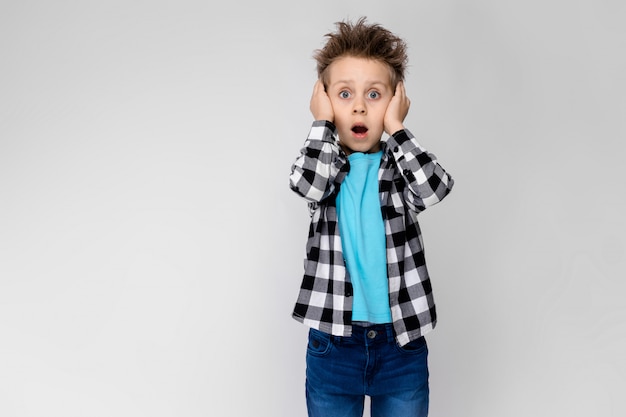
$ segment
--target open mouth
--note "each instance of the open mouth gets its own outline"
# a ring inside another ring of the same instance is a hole
[[[364,137],[366,134],[368,130],[368,129],[366,126],[358,124],[359,125],[354,125],[351,130],[357,137]]]

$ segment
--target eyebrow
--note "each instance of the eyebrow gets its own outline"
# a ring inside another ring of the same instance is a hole
[[[366,82],[367,85],[371,85],[372,86],[377,85],[381,85],[384,87],[388,87],[388,86],[385,82],[381,81],[373,81],[369,82]],[[333,86],[339,84],[349,84],[355,81],[352,80],[339,80],[335,82],[329,85]]]

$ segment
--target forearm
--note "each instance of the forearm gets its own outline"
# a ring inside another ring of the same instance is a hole
[[[414,211],[420,211],[441,201],[452,189],[454,181],[438,162],[435,156],[424,149],[407,129],[396,131],[386,142],[392,153],[401,174],[405,180],[408,189],[407,198],[408,203],[413,205]]]
[[[327,121],[320,120],[314,122],[298,158],[292,166],[289,183],[292,190],[308,201],[313,202],[320,202],[334,191],[334,182],[343,162],[339,161],[339,148],[337,144],[335,125]]]

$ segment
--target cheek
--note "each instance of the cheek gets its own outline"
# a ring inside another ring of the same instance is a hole
[[[334,109],[334,123],[337,128],[341,130],[348,129],[350,129],[351,125],[350,119],[345,117],[344,113],[340,111],[337,111],[337,109]]]
[[[379,103],[380,105],[375,108],[373,113],[375,113],[376,117],[375,116],[376,120],[380,120],[382,122],[386,113],[387,108],[388,104],[387,102],[383,103]]]
[[[384,110],[382,111],[385,111],[389,105],[389,104],[391,101],[391,99],[387,99],[389,100],[386,100],[380,103],[382,103],[382,107]]]
[[[335,108],[339,109],[346,106],[346,102],[345,100],[341,100],[335,97],[331,98],[330,99],[331,103],[334,109]]]

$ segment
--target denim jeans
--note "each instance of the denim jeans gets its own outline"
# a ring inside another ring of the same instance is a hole
[[[402,347],[397,345],[391,323],[365,327],[353,326],[352,336],[346,337],[332,336],[314,329],[309,330],[306,360],[306,398],[309,417],[359,417],[363,416],[365,395],[370,397],[372,417],[426,417],[428,413],[429,396],[427,355],[428,351],[426,340],[422,337]]]

